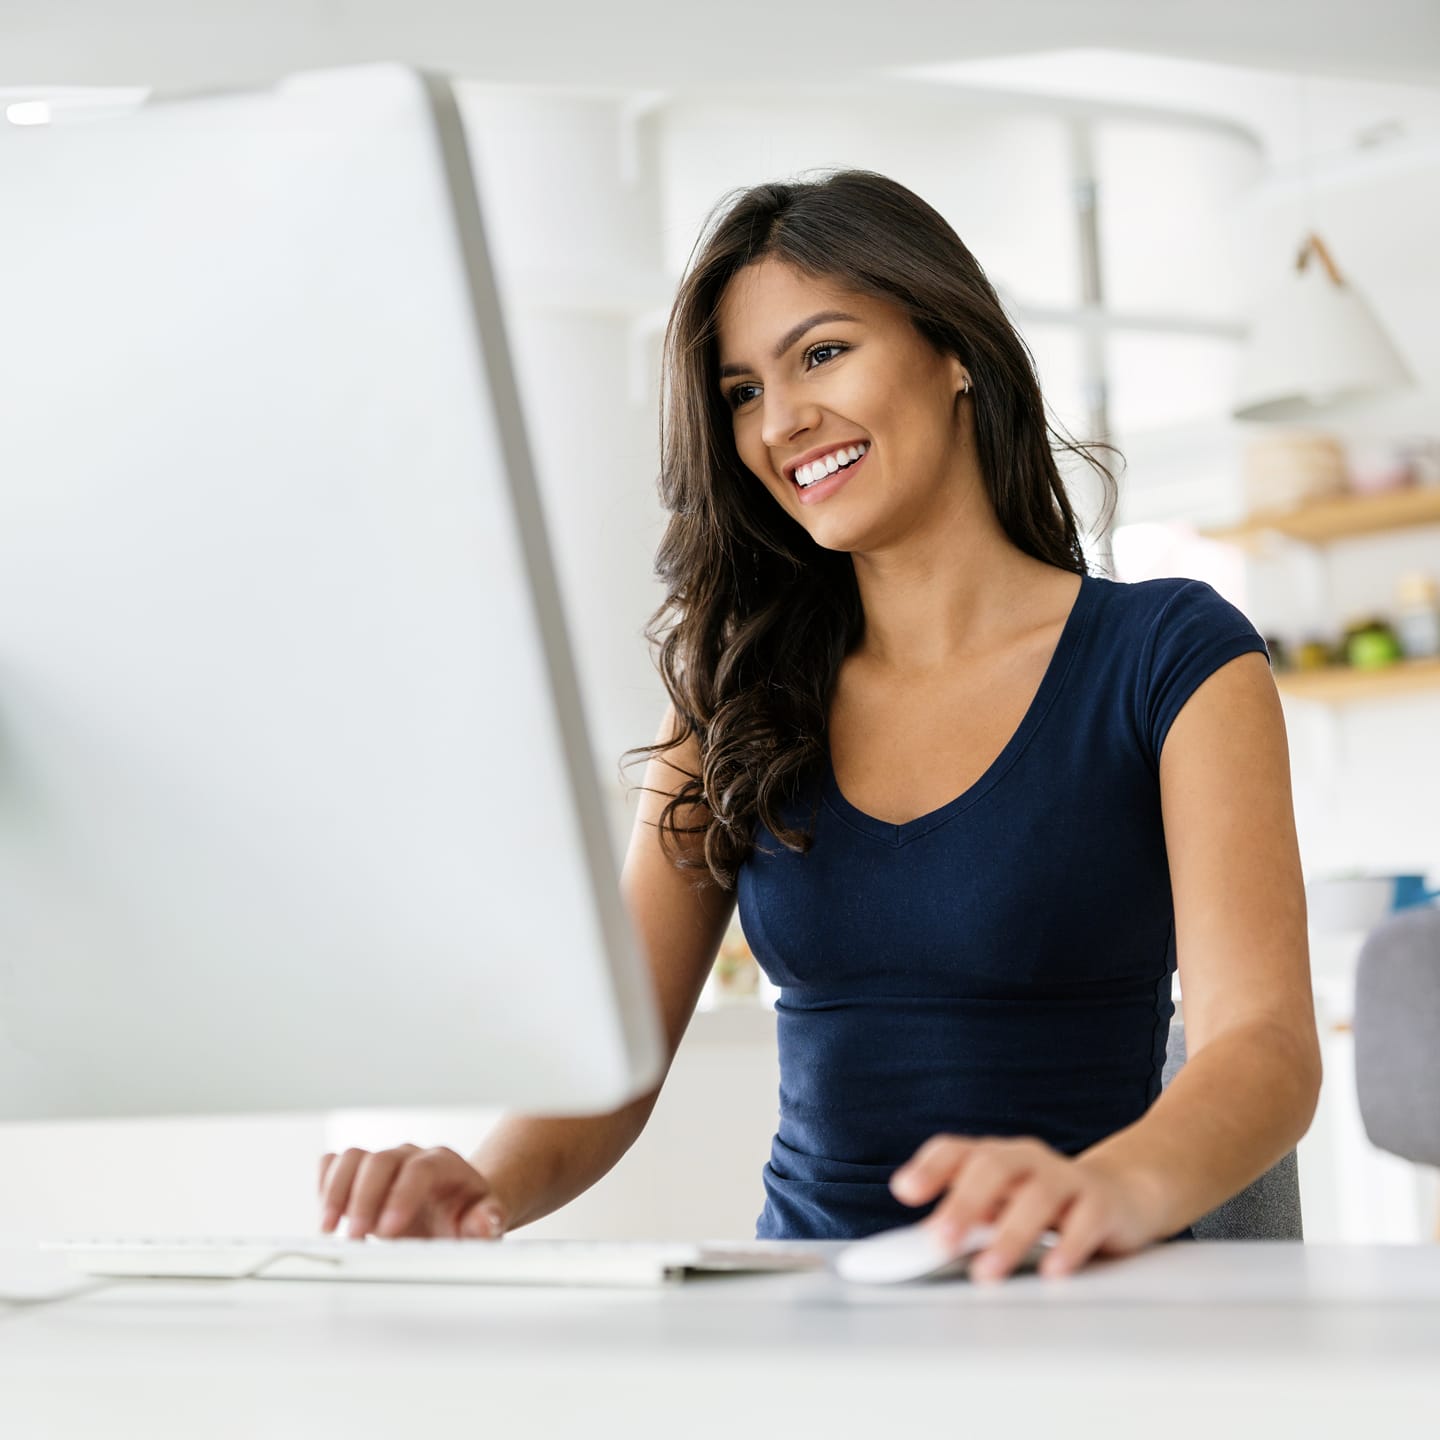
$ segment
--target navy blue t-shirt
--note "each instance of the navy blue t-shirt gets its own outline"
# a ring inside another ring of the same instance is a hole
[[[814,815],[814,845],[804,856],[785,849],[757,819],[756,849],[738,872],[738,907],[746,938],[768,978],[779,988],[780,1121],[763,1174],[766,1202],[756,1226],[759,1239],[854,1238],[921,1218],[934,1206],[904,1206],[887,1189],[891,1173],[933,1135],[1032,1136],[1073,1155],[1138,1119],[1160,1093],[1176,960],[1173,910],[1160,801],[1158,759],[1171,722],[1198,685],[1225,662],[1266,644],[1243,614],[1202,581],[1161,579],[1129,584],[1086,575],[1043,680],[1019,728],[981,779],[940,808],[899,826],[867,815],[845,800],[830,765],[786,807],[786,820],[803,828]]]

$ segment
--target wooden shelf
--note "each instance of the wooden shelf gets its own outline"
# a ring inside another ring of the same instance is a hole
[[[1371,670],[1340,666],[1327,667],[1319,670],[1277,673],[1275,678],[1278,689],[1286,697],[1333,704],[1344,704],[1440,689],[1440,659],[1414,659],[1399,661],[1385,667]]]
[[[1414,487],[1371,495],[1349,495],[1315,501],[1290,511],[1256,513],[1236,525],[1205,528],[1201,533],[1212,539],[1241,543],[1275,532],[1312,544],[1324,544],[1353,536],[1429,524],[1440,524],[1440,486]]]

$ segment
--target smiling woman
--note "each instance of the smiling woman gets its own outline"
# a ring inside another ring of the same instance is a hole
[[[670,515],[656,564],[668,594],[647,628],[671,702],[653,756],[626,866],[626,893],[667,1003],[672,1046],[685,1028],[700,966],[735,894],[748,941],[779,994],[780,1120],[764,1175],[760,1238],[857,1238],[923,1215],[947,1244],[976,1223],[996,1226],[978,1269],[1004,1275],[1047,1227],[1059,1233],[1046,1274],[1176,1236],[1283,1156],[1310,1123],[1319,1063],[1283,722],[1262,638],[1239,611],[1203,582],[1167,579],[1127,585],[1089,574],[1055,451],[1074,450],[1115,482],[1087,447],[1052,432],[1029,353],[974,257],[932,207],[885,176],[845,170],[817,182],[760,185],[735,197],[697,246],[666,331],[660,491]],[[1190,1060],[1161,1095],[1175,970],[1184,978]]]

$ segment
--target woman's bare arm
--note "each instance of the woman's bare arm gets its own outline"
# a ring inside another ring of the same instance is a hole
[[[1284,717],[1266,658],[1252,652],[1223,665],[1198,688],[1173,722],[1161,754],[1160,775],[1164,831],[1170,867],[1188,1059],[1176,1077],[1141,1119],[1083,1153],[1082,1162],[1119,1170],[1154,1193],[1159,1234],[1173,1233],[1241,1190],[1292,1149],[1311,1123],[1318,1097],[1322,1069],[1310,975],[1303,877],[1295,828]]]

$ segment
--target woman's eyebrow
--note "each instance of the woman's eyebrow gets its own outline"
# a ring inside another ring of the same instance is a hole
[[[858,322],[858,317],[845,312],[830,310],[816,313],[794,326],[781,337],[772,353],[777,361],[809,330],[819,324],[841,321]],[[719,379],[750,372],[750,366],[728,363],[720,366]]]

